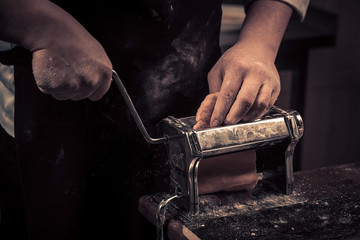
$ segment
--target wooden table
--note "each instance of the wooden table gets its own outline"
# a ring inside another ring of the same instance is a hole
[[[200,239],[207,240],[257,239],[255,240],[272,239],[343,239],[360,240],[360,164],[349,164],[295,173],[295,189],[293,194],[288,196],[274,192],[265,183],[259,186],[252,192],[236,192],[205,195],[200,197],[200,212],[196,217],[185,214],[168,214],[165,226],[166,234],[170,240]],[[143,196],[139,202],[139,210],[150,222],[155,223],[155,214],[157,206],[156,199],[161,198],[161,193],[151,196]]]

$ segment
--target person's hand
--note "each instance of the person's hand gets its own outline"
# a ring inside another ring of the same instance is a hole
[[[46,94],[50,94],[55,98],[59,100],[79,100],[87,98],[94,101],[98,100],[106,93],[110,86],[112,73],[112,66],[110,61],[101,45],[91,38],[91,44],[75,43],[70,46],[65,46],[48,49],[41,49],[33,52],[33,72],[36,83],[41,92]]]
[[[0,38],[16,44],[29,50],[33,53],[32,68],[35,81],[40,91],[46,94],[50,94],[57,99],[62,100],[70,99],[77,100],[88,98],[91,100],[98,100],[106,93],[110,86],[112,74],[112,65],[105,51],[101,45],[76,19],[63,9],[52,2],[47,0],[2,0],[0,3],[0,13],[1,19]]]
[[[214,93],[218,92],[215,103],[213,107],[211,117],[207,119],[211,128],[223,124],[234,124],[241,120],[246,121],[252,121],[260,117],[268,111],[271,106],[273,106],[280,92],[280,79],[272,57],[267,57],[266,50],[262,51],[262,49],[248,48],[240,44],[236,44],[222,55],[222,56],[208,74],[208,80],[210,93]],[[205,98],[204,102],[209,100]]]
[[[208,74],[208,78],[210,93],[219,92],[213,112],[210,121],[210,127],[214,127],[223,124],[233,124],[242,120],[247,121],[251,121],[262,116],[275,102],[280,92],[280,82],[278,73],[274,64],[279,47],[288,22],[293,12],[292,8],[288,5],[279,1],[258,0],[253,2],[248,6],[246,17],[240,31],[239,37],[235,45],[225,52]]]
[[[218,96],[219,92],[215,92],[215,93],[210,94],[205,97],[197,111],[196,116],[196,123],[193,127],[194,130],[199,130],[203,129],[210,128],[210,121]]]

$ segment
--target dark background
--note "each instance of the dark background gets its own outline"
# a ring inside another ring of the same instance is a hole
[[[333,47],[320,48],[311,50],[308,59],[308,68],[305,104],[306,111],[305,132],[303,143],[301,165],[302,169],[306,169],[331,165],[341,164],[351,162],[360,162],[360,130],[357,124],[360,118],[360,44],[360,1],[352,0],[339,1],[333,0],[311,0],[311,6],[320,8],[336,15],[337,19],[336,41]]]
[[[297,109],[305,119],[305,134],[296,149],[295,162],[295,170],[306,170],[326,166],[344,164],[352,162],[360,162],[360,130],[357,124],[360,118],[360,25],[360,0],[311,0],[307,15],[303,23],[290,23],[281,46],[276,64],[279,70],[282,87],[282,91],[276,104],[285,109]],[[225,50],[229,45],[229,35],[223,32],[221,43]],[[233,4],[236,2],[228,0],[224,4]]]

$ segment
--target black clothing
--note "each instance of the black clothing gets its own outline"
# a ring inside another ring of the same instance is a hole
[[[112,84],[110,90],[100,101],[94,102],[88,100],[76,101],[58,101],[48,95],[42,94],[38,89],[32,74],[31,61],[15,65],[15,126],[16,148],[28,220],[29,234],[35,239],[151,239],[155,237],[145,230],[144,221],[138,212],[137,207],[139,196],[152,192],[166,189],[167,175],[166,154],[162,146],[154,146],[147,144],[140,134],[124,103],[116,86]],[[119,74],[150,134],[154,136],[156,123],[166,116],[184,117],[193,115],[208,91],[207,74],[220,55],[218,42],[221,14],[221,1],[190,0],[178,1],[173,0],[165,1],[144,0],[108,2],[103,1],[92,4],[88,1],[70,1],[53,1],[74,16],[103,45],[111,60],[114,68]]]

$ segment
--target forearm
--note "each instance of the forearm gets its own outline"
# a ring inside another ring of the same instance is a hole
[[[0,0],[0,39],[15,43],[28,49],[33,51],[51,46],[55,48],[61,42],[65,44],[85,36],[89,37],[90,35],[74,18],[62,9],[49,1],[45,0]]]
[[[275,60],[282,38],[293,11],[289,5],[278,1],[268,0],[257,0],[250,5],[241,31],[237,43],[261,54],[273,61]]]
[[[32,64],[32,68],[34,77],[39,90],[46,94],[50,94],[55,98],[59,100],[79,100],[87,98],[91,100],[98,100],[106,93],[110,86],[111,81],[112,67],[111,62],[101,44],[87,32],[87,30],[68,13],[48,0],[0,0],[0,39],[17,44],[28,49],[33,53]]]

